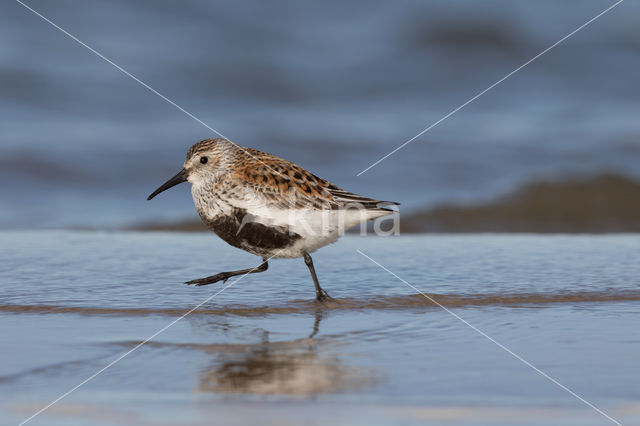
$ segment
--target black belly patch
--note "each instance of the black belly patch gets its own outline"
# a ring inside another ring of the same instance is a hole
[[[291,232],[287,227],[277,226],[271,226],[252,221],[252,216],[243,209],[234,208],[230,215],[221,215],[217,216],[213,219],[202,217],[207,226],[221,238],[230,245],[262,255],[267,251],[277,249],[282,249],[290,246],[302,237],[299,234]]]

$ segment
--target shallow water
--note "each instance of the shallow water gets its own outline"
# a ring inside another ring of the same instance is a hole
[[[625,425],[640,422],[640,336],[637,325],[640,317],[639,261],[639,235],[577,236],[494,235],[420,235],[385,238],[349,236],[313,256],[322,285],[336,299],[321,307],[312,301],[313,286],[302,260],[272,261],[268,272],[197,289],[183,285],[182,281],[255,264],[259,259],[229,247],[209,234],[123,233],[44,231],[0,233],[0,331],[4,345],[0,357],[0,422],[15,425],[204,301],[201,306],[33,420],[29,424],[211,424],[269,423],[352,424],[487,424],[606,424],[610,421],[451,315],[456,314]],[[359,249],[423,292],[426,297],[360,255]],[[432,298],[451,312],[435,305]]]

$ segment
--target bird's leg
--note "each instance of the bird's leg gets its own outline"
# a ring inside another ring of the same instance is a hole
[[[304,255],[304,260],[310,271],[316,290],[316,300],[322,302],[331,299],[327,292],[320,287],[318,279],[316,274],[311,256],[305,252]]]
[[[207,277],[186,282],[185,284],[191,285],[202,286],[214,283],[220,281],[226,282],[229,278],[235,276],[262,272],[268,270],[268,263],[266,258],[263,258],[263,263],[257,267],[234,271],[224,272],[219,273],[212,276]]]

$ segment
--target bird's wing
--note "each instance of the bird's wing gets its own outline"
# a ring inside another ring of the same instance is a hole
[[[353,207],[360,205],[369,210],[389,210],[384,206],[397,205],[398,203],[377,200],[361,196],[344,190],[319,177],[314,175],[296,164],[267,153],[249,148],[244,148],[247,152],[247,157],[243,164],[232,178],[237,182],[241,181],[257,196],[261,197],[270,207],[288,209],[293,208],[320,209],[341,209]]]

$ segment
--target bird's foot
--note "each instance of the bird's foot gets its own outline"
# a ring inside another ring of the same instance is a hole
[[[225,282],[232,276],[225,272],[222,272],[215,275],[199,279],[197,279],[185,282],[185,284],[189,285],[202,286],[215,283],[221,281]]]
[[[333,299],[329,295],[324,289],[320,289],[320,291],[316,293],[316,301],[319,302],[326,302]]]

